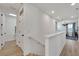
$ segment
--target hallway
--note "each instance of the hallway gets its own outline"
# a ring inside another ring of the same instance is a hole
[[[58,4],[60,3],[52,4],[54,3],[48,4],[49,3],[43,4],[44,3],[39,4],[41,3],[35,4],[35,3],[33,4],[29,3],[31,4],[23,3],[24,4],[18,3],[20,4],[16,3],[11,4],[7,3],[8,4],[2,3],[4,4],[0,4],[1,8],[0,19],[0,49],[1,47],[0,54],[2,56],[39,56],[37,55],[42,56],[61,56],[59,55],[64,56],[76,56],[78,55],[79,57],[79,42],[74,40],[69,40],[71,39],[78,38],[79,30],[79,16],[78,18],[79,12],[79,7],[78,9],[79,4],[78,3],[72,7],[71,3],[61,4],[63,3]],[[15,40],[13,39],[14,37],[15,39]],[[71,25],[68,25],[69,24]],[[67,36],[69,37],[66,37]]]
[[[16,41],[8,41],[10,42],[6,42],[4,47],[0,50],[0,56],[22,56],[23,55],[21,49],[20,48],[16,46]]]
[[[61,54],[61,56],[79,56],[79,42],[74,40],[67,40],[66,45],[65,45]]]

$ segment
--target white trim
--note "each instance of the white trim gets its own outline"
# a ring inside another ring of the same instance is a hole
[[[65,31],[61,32],[58,32],[53,34],[45,35],[46,38],[55,37],[53,36],[60,35],[61,33],[65,33]]]

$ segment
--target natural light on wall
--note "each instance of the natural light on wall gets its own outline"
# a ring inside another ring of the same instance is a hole
[[[77,3],[72,3],[71,6],[73,6]]]
[[[16,15],[14,14],[9,13],[11,14],[8,15],[16,17]]]

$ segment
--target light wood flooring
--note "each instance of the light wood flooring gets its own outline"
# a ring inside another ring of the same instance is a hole
[[[23,56],[23,53],[21,49],[17,46],[16,45],[16,41],[9,41],[11,42],[6,42],[4,47],[0,50],[0,56]],[[61,56],[79,56],[79,41],[69,40],[67,40],[66,44],[63,49],[60,55]],[[34,54],[28,54],[30,55],[26,55],[29,56],[34,56]]]
[[[67,40],[66,44],[63,49],[60,55],[63,56],[79,56],[79,41],[71,40]]]
[[[0,56],[22,56],[23,54],[22,50],[17,46],[16,45],[16,41],[9,41],[11,42],[6,42],[4,47],[0,50]]]

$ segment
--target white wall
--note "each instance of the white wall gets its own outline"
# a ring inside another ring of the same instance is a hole
[[[44,35],[47,35],[52,34],[56,32],[56,28],[55,25],[56,27],[55,21],[56,23],[55,19],[52,18],[46,14],[44,14],[42,15],[41,24],[42,22],[41,27],[44,29],[42,30]]]
[[[24,25],[22,27],[24,27],[24,33],[25,33],[25,30],[27,34],[29,34],[35,37],[38,41],[42,42],[44,44],[44,40],[43,39],[40,39],[41,36],[45,37],[42,35],[51,34],[55,32],[55,20],[53,19],[45,13],[41,11],[40,9],[37,8],[38,8],[30,4],[26,4],[25,7],[24,7],[26,11],[25,11],[25,14],[24,15],[25,18],[24,18],[25,20],[24,21],[25,22]],[[27,30],[27,31],[26,30]]]
[[[17,23],[18,23],[17,26],[17,37],[18,35],[17,39],[18,37],[17,43],[17,44],[21,47],[25,47],[21,49],[23,49],[23,50],[27,52],[28,51],[37,53],[36,52],[38,53],[36,54],[43,55],[45,54],[45,45],[44,47],[45,43],[45,39],[44,35],[53,33],[54,31],[55,33],[55,27],[54,29],[55,25],[55,23],[54,25],[55,21],[53,21],[53,19],[46,14],[36,7],[30,4],[25,4],[23,5],[24,9],[24,14],[22,16],[22,20],[19,15],[18,13],[18,18],[16,19],[18,20]],[[22,34],[24,34],[24,37],[21,39],[20,39]],[[31,41],[29,38],[29,37],[32,39]],[[39,44],[38,43],[38,42],[42,44],[41,45]],[[20,40],[20,43],[18,43],[19,42]],[[32,43],[34,44],[31,44]],[[40,52],[42,53],[39,53]]]
[[[55,24],[54,23],[55,23],[55,20],[54,20],[49,16],[40,10],[38,8],[33,6],[33,5],[30,4],[25,4],[24,6],[25,6],[25,9],[26,10],[24,15],[25,18],[24,18],[25,20],[24,20],[25,23],[24,24],[25,27],[24,27],[24,33],[25,33],[25,30],[27,34],[29,34],[34,37],[36,40],[40,41],[41,43],[45,44],[45,40],[43,39],[44,35],[46,35],[46,34],[50,34],[55,32]],[[27,30],[27,31],[26,31]]]
[[[6,28],[5,33],[6,31],[6,37],[7,41],[11,41],[16,39],[14,37],[15,35],[15,31],[16,21],[16,17],[11,16],[7,15],[5,17],[5,24]]]
[[[23,5],[24,11],[24,12],[21,19],[18,13],[17,24],[17,36],[18,40],[17,41],[17,45],[19,45],[23,50],[25,55],[28,53],[26,52],[31,52],[41,55],[45,55],[45,46],[44,46],[46,42],[45,41],[46,38],[45,35],[49,35],[55,33],[56,31],[56,26],[55,28],[56,24],[55,26],[55,20],[49,16],[45,13],[41,11],[41,10],[34,6],[30,4],[25,4]],[[23,34],[24,34],[24,37],[20,36]],[[60,44],[59,48],[61,46]],[[57,40],[56,41],[57,43]],[[42,44],[39,44],[40,43]],[[42,53],[39,53],[40,52]]]
[[[23,23],[24,31],[23,32],[25,34],[25,38],[24,39],[26,39],[26,40],[24,40],[25,43],[24,43],[24,47],[26,47],[24,48],[26,51],[29,51],[38,54],[38,55],[44,55],[45,54],[45,51],[43,45],[44,45],[45,41],[44,41],[43,36],[41,36],[42,35],[42,31],[41,30],[42,28],[41,28],[41,25],[42,23],[41,23],[42,15],[44,14],[39,9],[29,4],[24,4],[24,10],[26,11],[24,12],[24,24]],[[39,41],[41,43],[41,45],[40,44],[38,44]],[[30,36],[32,40],[29,39]],[[27,43],[29,41],[29,44]],[[32,43],[34,43],[32,44]],[[29,47],[27,48],[27,47]],[[27,38],[27,39],[26,38]],[[36,40],[36,41],[35,40]],[[35,41],[35,42],[34,41]],[[41,53],[40,53],[41,52]]]

